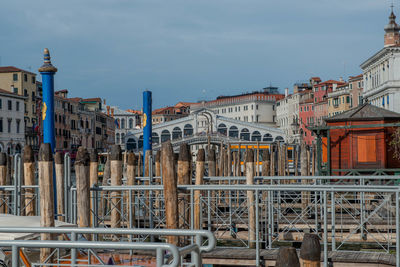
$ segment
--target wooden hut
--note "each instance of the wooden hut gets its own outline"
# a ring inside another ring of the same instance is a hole
[[[320,174],[334,175],[357,174],[379,174],[400,172],[400,161],[393,158],[393,150],[389,144],[392,139],[392,136],[397,127],[400,127],[400,114],[366,103],[347,111],[332,117],[325,119],[327,126],[317,127],[311,129],[317,134],[318,164],[318,169]]]

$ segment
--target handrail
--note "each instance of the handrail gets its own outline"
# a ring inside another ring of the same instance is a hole
[[[108,249],[131,250],[157,250],[157,267],[178,267],[180,264],[180,253],[177,247],[171,244],[165,243],[136,242],[101,242],[79,241],[59,241],[37,240],[0,240],[0,247],[12,247],[12,267],[19,267],[19,255],[18,251],[20,247],[41,248],[53,248],[76,249]],[[163,264],[163,259],[162,259],[164,250],[170,251],[173,258],[171,264]],[[70,259],[73,261],[77,259]]]
[[[51,227],[0,227],[0,233],[43,233],[64,234],[68,233],[73,234],[98,234],[131,235],[138,235],[181,236],[194,236],[198,242],[200,252],[208,252],[215,248],[216,244],[216,239],[214,235],[209,231],[205,230],[196,230],[174,229],[157,229],[135,228],[86,228],[64,227],[59,227],[55,228]],[[200,241],[201,237],[206,237],[208,240],[208,246],[201,246]]]

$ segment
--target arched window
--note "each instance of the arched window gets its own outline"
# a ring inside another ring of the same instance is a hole
[[[240,139],[248,141],[250,141],[250,133],[248,129],[247,128],[243,128],[240,133]]]
[[[218,133],[220,133],[226,136],[227,134],[227,126],[224,124],[222,123],[218,125],[217,129]]]
[[[138,147],[139,149],[143,148],[143,135],[140,135],[138,142]]]
[[[125,129],[125,119],[121,119],[121,129]]]
[[[118,132],[116,135],[116,139],[115,143],[118,144],[120,144],[120,135]]]
[[[261,141],[262,137],[261,139],[261,135],[260,132],[256,131],[255,130],[252,134],[251,140],[254,141]]]
[[[272,142],[273,140],[273,138],[271,134],[268,133],[263,136],[263,141]]]
[[[179,127],[175,127],[172,132],[172,140],[174,140],[182,138],[182,132],[180,128]]]
[[[136,149],[137,145],[136,147],[136,142],[133,138],[129,138],[127,141],[126,148],[127,151],[131,151]]]
[[[121,143],[124,144],[125,142],[125,133],[121,133]]]
[[[162,143],[171,139],[171,135],[169,131],[167,130],[163,130],[161,134],[161,143]]]
[[[155,144],[159,144],[159,135],[155,132],[153,132],[152,135],[152,143]]]
[[[129,128],[132,129],[133,127],[133,119],[131,119],[133,118],[129,119]]]
[[[276,142],[284,142],[284,138],[280,136],[277,136],[275,139]]]
[[[193,126],[190,124],[186,124],[184,127],[184,137],[188,136],[192,136],[193,134]]]
[[[229,137],[231,137],[238,138],[239,136],[239,132],[237,127],[235,126],[231,126],[229,129]]]

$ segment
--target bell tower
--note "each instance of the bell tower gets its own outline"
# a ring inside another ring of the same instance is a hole
[[[396,45],[400,45],[400,34],[399,36],[400,27],[396,22],[396,16],[394,15],[393,8],[393,3],[391,6],[391,13],[389,17],[389,22],[384,28],[385,32],[384,39],[384,47],[394,46]]]

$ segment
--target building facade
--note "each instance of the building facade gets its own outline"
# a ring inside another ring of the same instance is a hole
[[[361,73],[360,75],[354,76],[350,76],[348,81],[350,89],[352,102],[352,106],[355,107],[360,105],[363,104],[363,76]]]
[[[328,117],[334,116],[350,109],[353,107],[352,93],[350,87],[349,83],[345,83],[345,84],[338,85],[332,92],[328,94],[328,99],[327,97],[328,105]]]
[[[24,70],[11,66],[5,67],[0,67],[0,88],[7,91],[17,94],[24,97],[24,102],[23,109],[24,115],[25,135],[26,143],[30,145],[39,145],[39,139],[38,132],[34,130],[37,129],[38,124],[37,111],[37,102],[36,98],[38,94],[38,89],[36,81],[36,74],[28,71]]]
[[[222,116],[240,121],[263,124],[267,126],[276,127],[276,102],[284,98],[284,95],[278,93],[278,88],[274,87],[266,87],[263,91],[231,96],[221,96],[212,101],[205,101],[190,105],[191,112],[205,108],[209,109]],[[198,122],[204,125],[207,123],[206,119]]]
[[[6,90],[0,89],[0,152],[5,152],[9,154],[20,153],[25,144],[24,119],[24,107],[25,97],[19,95],[15,93],[12,93]]]
[[[400,113],[400,45],[400,39],[399,34],[400,28],[396,22],[396,17],[392,11],[389,17],[389,23],[385,26],[384,47],[374,55],[361,64],[362,72],[363,70],[363,81],[364,85],[363,96],[364,100],[376,106],[396,112]]]

